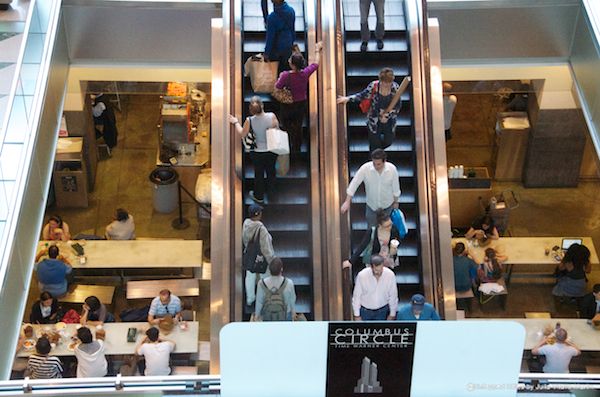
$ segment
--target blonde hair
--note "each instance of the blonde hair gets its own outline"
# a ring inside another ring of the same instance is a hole
[[[264,109],[263,103],[260,97],[258,96],[254,96],[250,98],[249,107],[249,112],[253,115],[259,114],[263,112],[263,107]]]
[[[390,67],[386,67],[382,69],[381,69],[379,73],[379,80],[388,83],[390,83],[394,81],[394,74],[393,69],[389,68]]]

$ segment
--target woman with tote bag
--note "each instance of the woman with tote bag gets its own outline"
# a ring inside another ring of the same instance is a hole
[[[267,150],[267,129],[279,127],[279,123],[277,118],[274,113],[264,111],[263,101],[258,96],[254,96],[250,99],[249,108],[249,112],[251,116],[246,118],[242,126],[236,117],[232,115],[229,116],[230,123],[234,125],[236,131],[242,138],[247,150],[250,152],[250,157],[254,165],[255,174],[254,179],[254,190],[249,193],[251,198],[256,202],[260,203],[264,203],[264,195],[266,190],[272,194],[276,180],[276,173],[275,166],[278,155]],[[265,181],[265,172],[266,174],[266,184]]]

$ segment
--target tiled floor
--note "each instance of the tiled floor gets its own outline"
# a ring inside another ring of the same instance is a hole
[[[98,164],[95,189],[89,195],[89,207],[85,209],[58,209],[52,206],[47,209],[46,217],[55,213],[60,214],[69,225],[73,235],[79,233],[103,235],[105,226],[111,221],[114,211],[118,207],[126,208],[134,216],[137,237],[201,239],[209,243],[209,220],[197,220],[195,204],[183,203],[184,217],[190,221],[190,227],[181,231],[171,228],[171,221],[177,217],[177,211],[170,214],[160,214],[153,210],[153,187],[148,178],[149,173],[155,166],[158,143],[156,125],[158,117],[158,95],[134,95],[121,97],[122,111],[116,112],[119,134],[118,146],[112,150],[112,158],[104,157]],[[199,341],[209,341],[209,322],[210,282],[200,281],[200,296],[192,301],[200,326]],[[140,307],[151,302],[148,300],[126,301],[124,288],[117,288],[111,310],[116,314],[128,307]],[[34,278],[29,292],[28,307],[37,299],[40,294],[34,274]],[[110,285],[119,285],[119,281],[112,278],[96,278],[91,283]],[[208,373],[208,362],[198,362],[201,373]],[[210,261],[209,252],[205,249],[205,259]]]
[[[492,189],[495,195],[505,190],[513,190],[520,199],[520,206],[510,213],[509,231],[512,236],[591,236],[598,251],[600,248],[600,180],[580,181],[578,188],[544,188],[538,189],[524,188],[520,183],[493,183]],[[498,107],[491,96],[478,96],[473,94],[460,98],[462,108],[457,107],[452,126],[453,138],[447,143],[448,164],[462,164],[470,166],[492,166],[493,142],[495,117],[485,116],[495,113]],[[553,279],[537,279],[513,277],[510,287],[506,311],[492,302],[482,307],[478,304],[473,305],[472,317],[522,317],[525,311],[548,311],[555,317],[576,317],[576,309],[574,305],[555,303],[551,294]],[[588,289],[600,281],[600,267],[595,267],[589,276]]]

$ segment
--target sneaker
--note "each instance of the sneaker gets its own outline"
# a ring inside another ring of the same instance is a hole
[[[384,48],[384,45],[383,40],[379,39],[377,41],[377,49],[380,50]]]
[[[250,198],[254,201],[260,204],[263,204],[264,202],[264,200],[263,199],[259,199],[255,197],[254,192],[255,191],[250,191],[249,194]]]
[[[365,52],[367,51],[368,43],[367,41],[363,41],[361,44],[360,50],[361,52]]]

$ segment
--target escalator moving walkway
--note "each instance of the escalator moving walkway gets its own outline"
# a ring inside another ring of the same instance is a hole
[[[391,67],[394,71],[398,84],[405,76],[410,74],[410,55],[408,45],[408,35],[405,22],[402,0],[387,0],[385,4],[385,27],[384,48],[377,51],[373,38],[369,44],[368,53],[361,53],[360,20],[358,1],[343,1],[344,9],[346,92],[350,94],[358,92],[365,88],[371,81],[376,80],[380,70],[385,67]],[[396,136],[391,146],[386,149],[388,161],[397,166],[400,179],[401,194],[400,201],[400,208],[405,214],[409,232],[402,241],[399,250],[400,266],[394,269],[398,286],[400,303],[406,303],[414,293],[423,292],[418,221],[419,214],[417,196],[417,184],[415,146],[415,135],[412,126],[412,102],[410,87],[402,96],[402,108],[397,120]],[[365,116],[356,105],[349,105],[347,120],[349,173],[351,179],[360,166],[370,160],[368,133]],[[352,247],[356,247],[360,242],[367,228],[364,205],[366,201],[364,188],[362,184],[354,197],[351,209]],[[375,16],[369,16],[369,25],[375,27]],[[355,273],[360,269],[353,269]]]
[[[260,204],[264,207],[263,222],[272,235],[275,255],[282,259],[284,266],[284,275],[292,280],[296,287],[296,312],[305,314],[308,320],[313,319],[312,264],[311,199],[310,168],[310,144],[308,122],[307,116],[303,126],[303,145],[300,153],[290,153],[290,169],[286,176],[278,177],[274,195],[268,196],[265,204]],[[243,0],[242,5],[242,58],[243,62],[251,56],[264,51],[266,33],[261,8],[260,0]],[[296,18],[295,26],[296,34],[296,42],[306,57],[306,33],[303,0],[288,0],[287,3],[295,10]],[[244,215],[248,206],[254,202],[248,193],[253,190],[254,176],[253,164],[247,152],[243,156],[243,187]],[[249,78],[244,78],[242,83],[243,101],[243,121],[248,115],[249,100],[254,96]],[[269,94],[258,94],[264,103],[266,112],[275,112],[280,122],[279,105]],[[244,304],[243,315],[244,321],[249,319],[253,308]],[[244,297],[239,297],[245,301]]]

